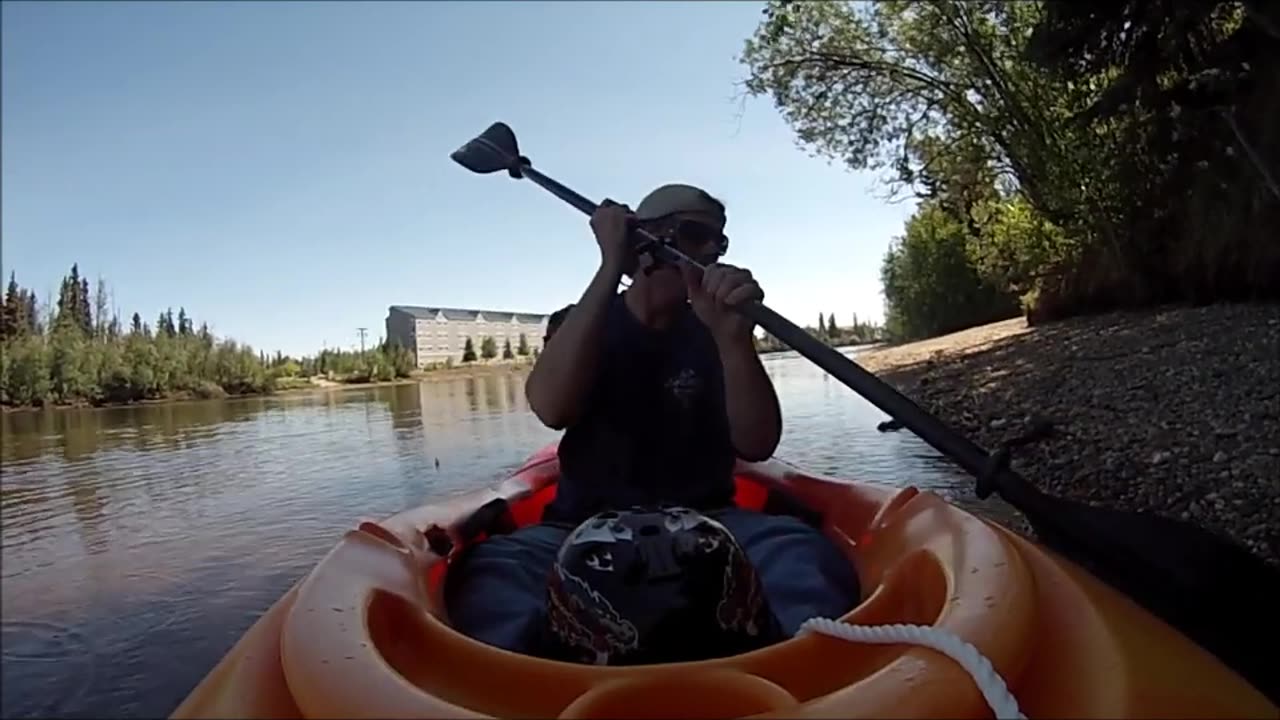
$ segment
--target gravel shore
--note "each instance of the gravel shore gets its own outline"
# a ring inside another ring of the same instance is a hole
[[[1147,510],[1185,519],[1231,536],[1274,564],[1280,564],[1280,305],[1238,305],[1116,313],[1029,327],[1019,318],[920,342],[866,351],[858,361],[927,409],[989,449],[1025,432],[1033,423],[1052,422],[1053,436],[1014,450],[1014,468],[1053,494],[1125,509]]]

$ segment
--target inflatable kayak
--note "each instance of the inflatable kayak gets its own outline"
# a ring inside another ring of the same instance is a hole
[[[765,512],[799,511],[820,525],[854,565],[862,581],[863,601],[837,623],[820,623],[790,640],[746,654],[700,662],[624,667],[566,664],[507,652],[469,639],[450,628],[441,593],[450,550],[537,521],[556,490],[558,467],[554,447],[547,447],[497,487],[404,512],[380,522],[360,521],[314,569],[263,615],[174,712],[174,718],[320,717],[368,718],[809,717],[987,717],[1023,714],[1029,717],[1280,717],[1280,709],[1208,652],[1070,562],[997,525],[968,514],[931,493],[811,476],[781,461],[738,465],[736,503]]]

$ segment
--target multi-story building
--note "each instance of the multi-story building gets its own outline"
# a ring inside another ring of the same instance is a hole
[[[386,337],[414,353],[417,366],[422,368],[432,363],[441,363],[451,359],[456,363],[461,361],[466,341],[470,337],[478,357],[484,337],[491,337],[495,340],[500,358],[504,342],[510,341],[513,351],[518,350],[520,338],[523,334],[530,351],[541,350],[548,316],[537,314],[484,310],[392,305],[386,319]]]

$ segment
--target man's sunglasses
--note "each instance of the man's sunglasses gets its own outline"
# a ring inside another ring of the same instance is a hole
[[[673,246],[693,259],[703,263],[713,262],[726,253],[729,243],[728,238],[719,228],[693,220],[684,219],[675,223],[645,228],[664,242]]]

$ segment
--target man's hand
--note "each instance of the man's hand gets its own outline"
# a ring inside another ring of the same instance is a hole
[[[736,305],[751,301],[762,301],[764,297],[763,291],[748,270],[725,264],[716,263],[708,266],[701,272],[692,266],[682,263],[680,267],[685,279],[691,303],[696,314],[709,329],[718,344],[722,346],[750,340],[755,322],[732,309]]]
[[[712,264],[703,272],[682,263],[681,267],[694,311],[711,332],[717,344],[724,372],[726,410],[729,420],[731,440],[738,458],[755,462],[770,458],[779,443],[782,425],[780,409],[776,393],[759,357],[752,345],[753,321],[732,308],[738,304],[763,299],[764,293],[747,270],[723,264]]]
[[[603,268],[621,274],[633,256],[629,238],[629,229],[632,222],[632,211],[625,205],[618,204],[606,199],[592,215],[590,219],[590,224],[601,252],[601,264]]]

